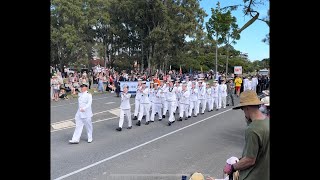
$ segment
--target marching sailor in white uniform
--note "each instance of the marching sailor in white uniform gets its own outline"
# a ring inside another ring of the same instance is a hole
[[[79,143],[81,134],[83,129],[83,126],[85,126],[87,133],[88,143],[91,143],[93,139],[92,136],[93,130],[91,118],[93,117],[91,105],[92,105],[92,96],[87,90],[88,84],[84,83],[80,86],[81,88],[81,93],[78,94],[79,98],[78,99],[78,108],[77,112],[75,116],[75,121],[76,125],[75,130],[73,136],[71,140],[70,139],[68,143],[75,144]]]
[[[214,80],[213,83],[212,88],[211,86],[212,92],[212,107],[214,106],[216,109],[217,112],[219,109],[219,86],[218,81]]]
[[[201,114],[205,114],[204,113],[206,106],[206,89],[204,86],[203,88],[202,79],[198,78],[201,79],[197,82],[199,83],[198,93],[199,111],[200,109],[200,103],[201,105]]]
[[[194,81],[192,81],[192,83],[190,91],[190,100],[189,111],[188,118],[191,118],[192,112],[193,109],[194,111],[194,117],[196,117],[199,112],[198,101],[198,89],[196,87],[196,82]]]
[[[122,130],[122,128],[124,120],[124,115],[126,116],[128,121],[128,125],[127,129],[131,129],[132,128],[131,113],[130,99],[131,95],[132,94],[128,93],[128,85],[124,85],[123,88],[123,92],[121,94],[120,114],[119,127],[115,130],[120,131]]]
[[[137,91],[136,89],[135,103],[135,107],[134,116],[133,120],[137,120],[137,118],[140,106],[141,92],[142,91],[138,91],[141,89],[142,85],[141,86],[142,79],[139,78],[138,80]]]
[[[182,121],[183,115],[184,113],[185,115],[185,120],[189,119],[188,118],[188,112],[190,100],[190,92],[187,87],[187,83],[185,82],[183,82],[182,85],[182,90],[180,91],[179,108],[179,120],[177,121]]]
[[[169,85],[169,87],[165,90],[166,96],[166,100],[168,105],[169,113],[169,121],[168,126],[172,126],[170,125],[175,122],[174,114],[173,113],[175,112],[176,106],[176,99],[177,87],[173,86],[173,81],[175,80],[170,80]]]
[[[140,106],[140,110],[138,118],[138,123],[137,121],[136,125],[139,126],[141,125],[141,121],[144,114],[146,114],[146,121],[145,125],[147,125],[149,124],[150,116],[150,106],[151,106],[149,98],[149,89],[146,85],[146,81],[143,81],[142,84],[142,88],[138,90],[141,92]]]
[[[162,119],[162,96],[160,88],[158,87],[158,83],[154,83],[154,89],[151,91],[150,96],[153,98],[152,103],[152,108],[151,113],[150,122],[154,122],[154,118],[156,113],[158,113],[159,119],[160,122]]]

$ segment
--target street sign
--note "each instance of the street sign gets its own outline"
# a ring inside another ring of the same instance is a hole
[[[242,66],[234,66],[234,74],[242,74]]]

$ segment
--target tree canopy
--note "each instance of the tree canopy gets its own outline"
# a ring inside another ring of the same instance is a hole
[[[244,69],[250,70],[255,68],[250,61],[240,56],[240,52],[234,49],[231,44],[241,37],[234,31],[238,28],[230,11],[226,11],[228,22],[221,22],[220,25],[225,28],[220,35],[218,41],[210,37],[211,31],[205,32],[204,19],[207,15],[204,10],[200,7],[199,0],[73,0],[72,2],[68,0],[51,0],[51,64],[57,64],[61,66],[73,64],[84,64],[88,66],[96,51],[101,59],[105,60],[105,64],[100,64],[103,66],[110,66],[119,70],[139,68],[140,71],[145,71],[152,73],[157,69],[168,70],[170,65],[174,69],[182,68],[183,72],[187,72],[201,69],[206,70],[214,69],[214,59],[217,55],[218,61],[217,71],[224,71],[226,67],[226,61],[229,57],[229,63],[228,70],[233,71],[233,65],[244,65]],[[217,48],[216,54],[214,47],[218,44],[224,45]],[[231,37],[232,41],[226,42],[227,37]],[[138,63],[138,67],[134,66]]]

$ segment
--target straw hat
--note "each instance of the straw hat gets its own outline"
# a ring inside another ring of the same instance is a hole
[[[205,180],[204,176],[200,173],[198,172],[194,172],[196,173],[193,173],[189,180]]]
[[[260,105],[264,103],[260,101],[255,91],[251,90],[247,90],[243,92],[240,95],[240,105],[237,106],[233,108],[234,110],[239,109],[244,106],[255,105]]]

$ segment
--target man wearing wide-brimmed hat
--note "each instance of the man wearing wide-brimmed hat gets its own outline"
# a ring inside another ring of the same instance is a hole
[[[243,150],[242,157],[238,162],[232,165],[226,165],[223,171],[227,174],[230,174],[240,169],[240,180],[244,179],[249,180],[253,180],[257,179],[262,180],[270,180],[269,171],[269,152],[270,148],[269,143],[269,118],[264,115],[259,109],[259,106],[264,103],[260,101],[255,91],[251,90],[247,90],[240,94],[240,104],[232,109],[243,109],[248,126],[245,131],[245,145]]]

